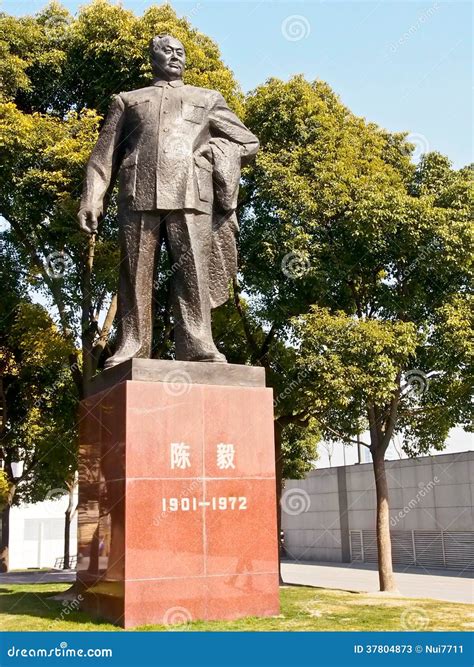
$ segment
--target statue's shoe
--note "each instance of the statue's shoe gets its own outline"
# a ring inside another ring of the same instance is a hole
[[[222,354],[216,351],[216,353],[199,356],[183,360],[177,360],[180,361],[188,361],[210,363],[227,363],[226,357]],[[118,365],[130,360],[135,357],[129,356],[118,356],[114,355],[106,361],[104,366],[104,370],[107,370]]]
[[[199,355],[182,361],[202,362],[209,363],[227,363],[226,357],[222,354],[216,351],[216,353],[199,356]]]
[[[104,365],[104,370],[106,370],[128,361],[134,357],[128,356],[118,356],[114,355],[108,359],[107,360]]]

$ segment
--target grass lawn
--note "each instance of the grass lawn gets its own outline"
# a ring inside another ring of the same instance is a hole
[[[430,631],[471,630],[473,626],[473,608],[469,605],[426,600],[409,599],[297,586],[282,586],[281,591],[281,614],[276,617],[263,618],[249,617],[233,621],[199,621],[172,627],[178,630],[205,631],[339,631],[375,631],[426,630]],[[87,614],[71,610],[69,614],[65,614],[66,605],[48,598],[68,588],[69,584],[30,584],[26,585],[0,585],[0,630],[9,631],[116,631],[120,629],[110,624],[91,619]],[[170,630],[165,626],[142,626],[136,630],[157,631]]]

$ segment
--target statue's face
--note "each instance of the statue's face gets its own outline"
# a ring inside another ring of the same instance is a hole
[[[181,42],[173,37],[164,37],[154,42],[152,58],[152,65],[153,71],[156,76],[165,80],[172,80],[181,79],[183,75],[185,62],[185,51]]]

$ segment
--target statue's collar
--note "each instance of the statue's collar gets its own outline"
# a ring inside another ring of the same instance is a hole
[[[183,81],[181,80],[174,80],[170,81],[155,79],[152,84],[153,86],[162,87],[170,86],[171,87],[179,87],[184,85]]]

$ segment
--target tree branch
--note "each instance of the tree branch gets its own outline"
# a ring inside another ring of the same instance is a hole
[[[308,426],[309,421],[310,417],[305,411],[301,411],[300,413],[288,415],[283,415],[277,418],[275,421],[282,428],[290,424],[295,424],[304,427]]]
[[[316,417],[317,421],[329,432],[334,434],[339,439],[350,444],[359,444],[364,446],[370,449],[370,445],[362,441],[351,438],[329,426],[322,420],[318,417]]]
[[[362,319],[363,315],[362,310],[360,299],[360,297],[355,287],[355,284],[353,279],[348,279],[347,282],[353,296],[355,304],[356,304],[357,315],[359,319]]]
[[[93,342],[95,335],[94,324],[91,320],[92,297],[91,296],[91,280],[95,251],[96,235],[94,234],[88,238],[87,243],[85,260],[81,280],[82,293],[81,306],[81,332],[83,356],[83,381],[84,387],[89,383],[92,377],[93,373],[94,360],[93,355]]]
[[[238,283],[236,278],[234,278],[233,281],[234,303],[243,325],[245,335],[248,343],[253,351],[253,357],[255,354],[255,358],[258,358],[258,356],[260,349],[251,331],[248,321],[241,303],[240,294]]]
[[[61,326],[63,333],[66,337],[70,337],[67,314],[62,296],[56,280],[48,275],[43,262],[35,246],[24,232],[20,223],[13,217],[6,218],[13,229],[20,239],[34,266],[40,270],[45,283],[48,287],[58,311]],[[46,254],[43,249],[43,254]]]
[[[7,405],[6,394],[4,386],[3,377],[0,373],[0,388],[1,404],[0,427],[0,436],[6,428],[7,418]]]
[[[93,364],[92,370],[94,374],[97,369],[98,362],[101,354],[107,344],[112,326],[114,321],[117,310],[117,294],[112,296],[112,297],[99,337],[92,350]]]
[[[267,355],[270,346],[275,336],[277,328],[276,323],[273,323],[267,335],[266,336],[262,346],[260,350],[259,356],[259,360],[263,359]]]
[[[381,445],[383,452],[385,452],[389,444],[396,426],[399,402],[400,398],[400,381],[401,375],[398,373],[397,380],[397,388],[391,400],[387,416],[386,417],[384,425],[384,433]]]
[[[379,431],[377,428],[377,423],[374,406],[370,403],[367,407],[371,445],[370,447],[371,453],[378,448],[380,440],[379,435]]]

